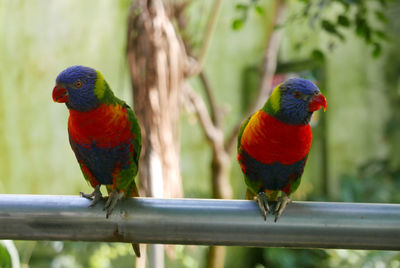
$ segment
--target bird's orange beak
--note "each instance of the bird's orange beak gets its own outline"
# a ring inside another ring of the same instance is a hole
[[[320,93],[316,95],[312,98],[312,99],[309,104],[309,111],[312,112],[319,110],[321,107],[321,105],[324,109],[324,113],[326,110],[327,106],[327,102],[325,97]]]
[[[53,90],[52,95],[54,101],[59,103],[63,103],[68,102],[68,93],[66,89],[57,85],[56,85]]]

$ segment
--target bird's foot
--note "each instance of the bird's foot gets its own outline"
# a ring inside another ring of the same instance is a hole
[[[266,221],[267,217],[267,213],[271,212],[268,204],[268,199],[265,193],[266,192],[259,192],[257,196],[257,202],[263,216],[265,221]]]
[[[286,193],[282,192],[282,194],[279,198],[274,212],[275,212],[275,222],[277,222],[277,221],[285,209],[287,205],[291,202],[291,199]]]
[[[118,192],[116,189],[113,189],[113,190],[109,196],[106,203],[104,207],[104,210],[106,210],[106,218],[108,218],[110,216],[118,201],[119,200],[122,198],[124,193],[123,192],[119,193]]]
[[[102,194],[100,190],[100,185],[96,185],[96,186],[93,192],[89,194],[85,194],[87,193],[80,192],[80,195],[85,198],[92,200],[92,201],[89,206],[90,207],[92,207],[97,204],[100,199],[102,198]]]

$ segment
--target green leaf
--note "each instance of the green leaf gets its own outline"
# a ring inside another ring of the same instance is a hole
[[[344,36],[339,32],[337,30],[335,25],[327,20],[322,20],[321,23],[322,28],[327,32],[331,34],[335,35],[341,39],[343,41],[345,40]]]
[[[257,14],[262,15],[264,14],[264,9],[260,6],[257,5],[255,6],[254,7]]]
[[[368,44],[371,40],[371,30],[365,18],[363,17],[359,17],[359,15],[356,19],[356,32],[359,36],[364,38],[367,42]]]
[[[381,11],[375,11],[375,15],[377,19],[383,23],[386,23],[384,24],[388,23],[388,20],[385,14]]]
[[[238,10],[247,10],[248,6],[249,5],[243,4],[238,4],[234,7]]]
[[[349,12],[348,11],[350,7],[350,4],[354,4],[349,1],[337,1],[343,6],[345,10],[345,12]]]
[[[327,20],[322,20],[321,23],[322,28],[329,33],[336,34],[337,31],[335,25],[330,22]]]
[[[374,46],[372,54],[374,58],[378,58],[380,56],[382,52],[382,48],[380,44],[378,43],[374,43]]]
[[[377,29],[374,33],[376,36],[383,40],[388,41],[389,39],[389,38],[385,32],[378,30]]]
[[[294,45],[294,49],[297,51],[298,51],[302,48],[303,44],[304,43],[298,42]]]
[[[238,30],[242,28],[244,24],[244,20],[242,19],[235,19],[232,23],[232,27],[234,30]]]
[[[379,0],[378,2],[382,5],[380,6],[386,7],[387,5],[387,4],[386,0]]]
[[[339,15],[337,21],[338,24],[344,27],[348,27],[350,26],[350,22],[348,18],[347,17],[343,15]]]
[[[319,62],[323,62],[325,60],[325,56],[323,52],[322,51],[318,49],[314,49],[311,54],[312,58],[316,61]]]

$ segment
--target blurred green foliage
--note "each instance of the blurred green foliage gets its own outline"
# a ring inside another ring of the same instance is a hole
[[[300,21],[306,20],[312,29],[319,29],[342,41],[346,39],[342,32],[345,28],[350,28],[372,48],[372,54],[375,58],[380,56],[382,52],[382,42],[388,40],[388,36],[382,29],[388,21],[385,11],[390,1],[385,0],[369,1],[371,2],[361,1],[335,0],[334,1],[318,0],[302,0],[302,5],[297,12],[288,17],[282,25],[276,25],[277,29],[289,24],[296,24]],[[235,5],[238,15],[232,22],[232,28],[239,31],[243,26],[247,19],[249,12],[254,9],[256,13],[262,15],[265,11],[259,4],[260,0],[248,0]],[[311,56],[315,56],[317,59],[321,57],[321,51],[317,49],[318,53],[312,53]],[[333,48],[333,43],[330,42],[328,47]],[[302,46],[301,42],[295,45]],[[335,12],[334,16],[331,15]]]
[[[400,53],[399,20],[400,4],[387,1],[292,1],[287,1],[285,27],[277,27],[284,32],[279,54],[280,67],[297,62],[296,72],[310,69],[307,64],[310,60],[319,62],[318,72],[323,72],[326,80],[322,90],[328,99],[328,109],[326,113],[329,173],[328,180],[328,193],[324,193],[321,180],[321,145],[319,124],[313,129],[316,137],[302,183],[294,198],[298,200],[325,200],[355,202],[400,202],[399,188],[400,184]],[[125,56],[125,35],[130,0],[109,1],[45,0],[0,0],[0,193],[29,194],[74,194],[89,190],[83,179],[68,142],[66,127],[67,111],[62,105],[52,103],[51,92],[56,75],[65,67],[75,64],[89,65],[102,71],[116,95],[132,103],[131,89]],[[259,69],[269,33],[266,29],[271,17],[274,3],[268,0],[248,1],[224,1],[224,3],[206,63],[205,71],[215,92],[217,101],[222,104],[227,112],[226,133],[230,130],[243,115],[259,83]],[[226,267],[400,267],[399,252],[340,250],[269,249],[232,247],[227,252]],[[32,267],[125,267],[133,265],[134,259],[130,245],[114,243],[47,242],[16,241],[22,264]],[[210,150],[193,114],[182,112],[181,161],[185,197],[210,197]],[[173,246],[173,257],[165,259],[167,267],[204,267],[207,246]],[[188,10],[190,41],[197,49],[201,43],[212,1],[193,1]],[[231,181],[235,198],[243,199],[245,188],[240,170],[232,155]],[[7,267],[7,252],[0,246],[0,267]],[[189,82],[201,92],[200,84],[195,77]],[[322,77],[312,70],[311,74],[316,77]]]
[[[10,268],[11,266],[11,259],[10,255],[8,251],[4,246],[0,244],[0,267],[5,268]]]
[[[340,177],[341,200],[348,202],[360,202],[383,203],[400,203],[400,193],[398,190],[400,186],[400,168],[394,168],[389,165],[391,163],[386,159],[374,159],[360,166],[356,176],[344,174]]]

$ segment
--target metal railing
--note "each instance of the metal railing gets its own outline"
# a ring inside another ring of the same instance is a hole
[[[188,199],[170,199],[136,198],[123,201],[116,208],[110,218],[106,219],[102,201],[93,208],[88,207],[90,200],[77,196],[10,195],[0,195],[0,239],[33,240],[110,241],[148,243],[208,245],[230,245],[274,247],[365,249],[400,250],[400,204],[333,203],[327,202],[292,202],[276,224],[272,215],[265,222],[255,202],[238,200]]]

